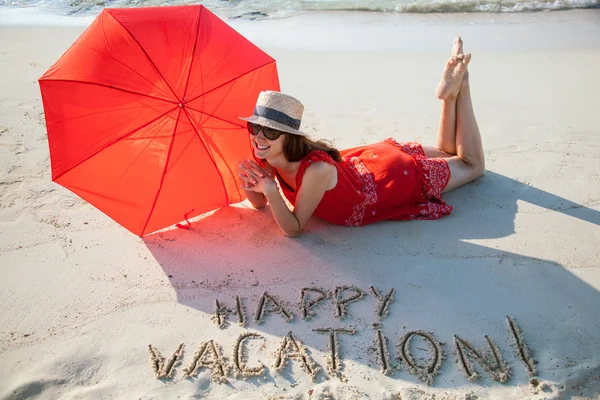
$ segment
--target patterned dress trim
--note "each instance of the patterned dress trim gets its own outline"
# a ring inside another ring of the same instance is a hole
[[[377,194],[375,188],[373,176],[371,172],[369,171],[358,157],[352,157],[347,160],[347,162],[353,169],[360,178],[363,184],[362,187],[362,193],[365,197],[364,201],[359,204],[354,205],[352,215],[345,221],[347,226],[361,226],[364,217],[366,206],[377,203]]]
[[[401,143],[392,138],[387,138],[385,141],[399,148],[399,149],[412,156],[418,168],[422,173],[423,179],[420,180],[424,196],[430,201],[419,204],[419,214],[411,216],[412,219],[419,220],[428,220],[441,218],[442,216],[450,214],[452,207],[444,202],[441,197],[441,193],[448,183],[450,176],[450,170],[446,161],[442,158],[430,158],[426,157],[421,144],[413,142],[405,142]]]

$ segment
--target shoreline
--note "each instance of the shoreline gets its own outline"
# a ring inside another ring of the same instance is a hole
[[[600,46],[600,39],[597,27],[600,23],[600,9],[506,14],[482,13],[396,14],[361,12],[311,12],[282,19],[260,20],[223,19],[232,27],[253,42],[265,48],[288,50],[311,50],[328,52],[359,51],[376,52],[380,51],[431,52],[444,51],[447,45],[443,39],[460,35],[471,38],[470,46],[473,52],[517,52],[576,51],[597,50]],[[19,35],[19,30],[44,29],[82,31],[94,18],[75,24],[52,24],[10,23],[0,26],[0,36],[9,37],[4,31],[11,30]],[[419,40],[409,40],[417,30],[419,34]],[[546,29],[551,24],[553,29]]]
[[[462,10],[452,11],[390,11],[363,9],[334,9],[294,10],[293,14],[278,16],[270,16],[259,11],[249,11],[240,15],[231,16],[225,15],[219,10],[214,13],[228,23],[237,21],[254,22],[282,21],[298,17],[326,17],[331,15],[359,14],[385,16],[405,16],[412,17],[427,16],[476,15],[503,16],[513,16],[541,14],[550,14],[568,12],[600,12],[600,4],[595,4],[584,7],[579,7],[551,9],[504,11],[479,10],[475,11],[466,11]],[[44,25],[48,26],[63,25],[88,25],[101,12],[64,15],[28,7],[2,6],[0,10],[1,21],[8,25],[28,25],[27,20],[34,21],[33,25]],[[175,4],[171,5],[160,5],[155,7],[174,6],[179,6],[184,4]],[[206,6],[211,9],[210,5]]]

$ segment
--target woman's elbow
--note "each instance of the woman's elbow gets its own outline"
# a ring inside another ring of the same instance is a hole
[[[244,191],[246,192],[246,196],[251,205],[256,209],[261,209],[265,207],[268,203],[268,201],[264,194],[250,191]]]
[[[255,200],[253,201],[251,198],[250,201],[251,205],[256,209],[261,209],[265,208],[268,203],[268,202],[265,197],[265,199]]]
[[[297,238],[303,232],[301,231],[293,231],[289,232],[284,232],[284,234],[286,237],[293,238]]]
[[[292,229],[291,229],[284,231],[284,235],[287,237],[292,238],[296,238],[301,235],[304,231],[305,230],[304,227],[298,227],[300,228]]]

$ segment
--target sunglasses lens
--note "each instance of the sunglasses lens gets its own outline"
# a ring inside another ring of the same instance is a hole
[[[258,135],[259,131],[260,133],[261,127],[259,126],[248,122],[247,124],[247,128],[250,134],[254,135]]]
[[[248,130],[250,134],[254,135],[258,135],[260,131],[262,131],[264,136],[269,140],[275,140],[279,138],[284,132],[282,132],[278,130],[265,127],[255,124],[248,122],[247,127]]]
[[[275,140],[283,133],[277,130],[268,128],[264,128],[263,132],[266,138],[270,140]]]

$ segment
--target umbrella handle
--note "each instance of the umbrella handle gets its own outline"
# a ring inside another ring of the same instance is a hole
[[[189,229],[191,225],[191,224],[188,219],[188,217],[194,210],[193,208],[192,210],[184,214],[184,218],[187,224],[188,225],[180,224],[182,223],[177,223],[176,226],[177,227],[181,229]]]

